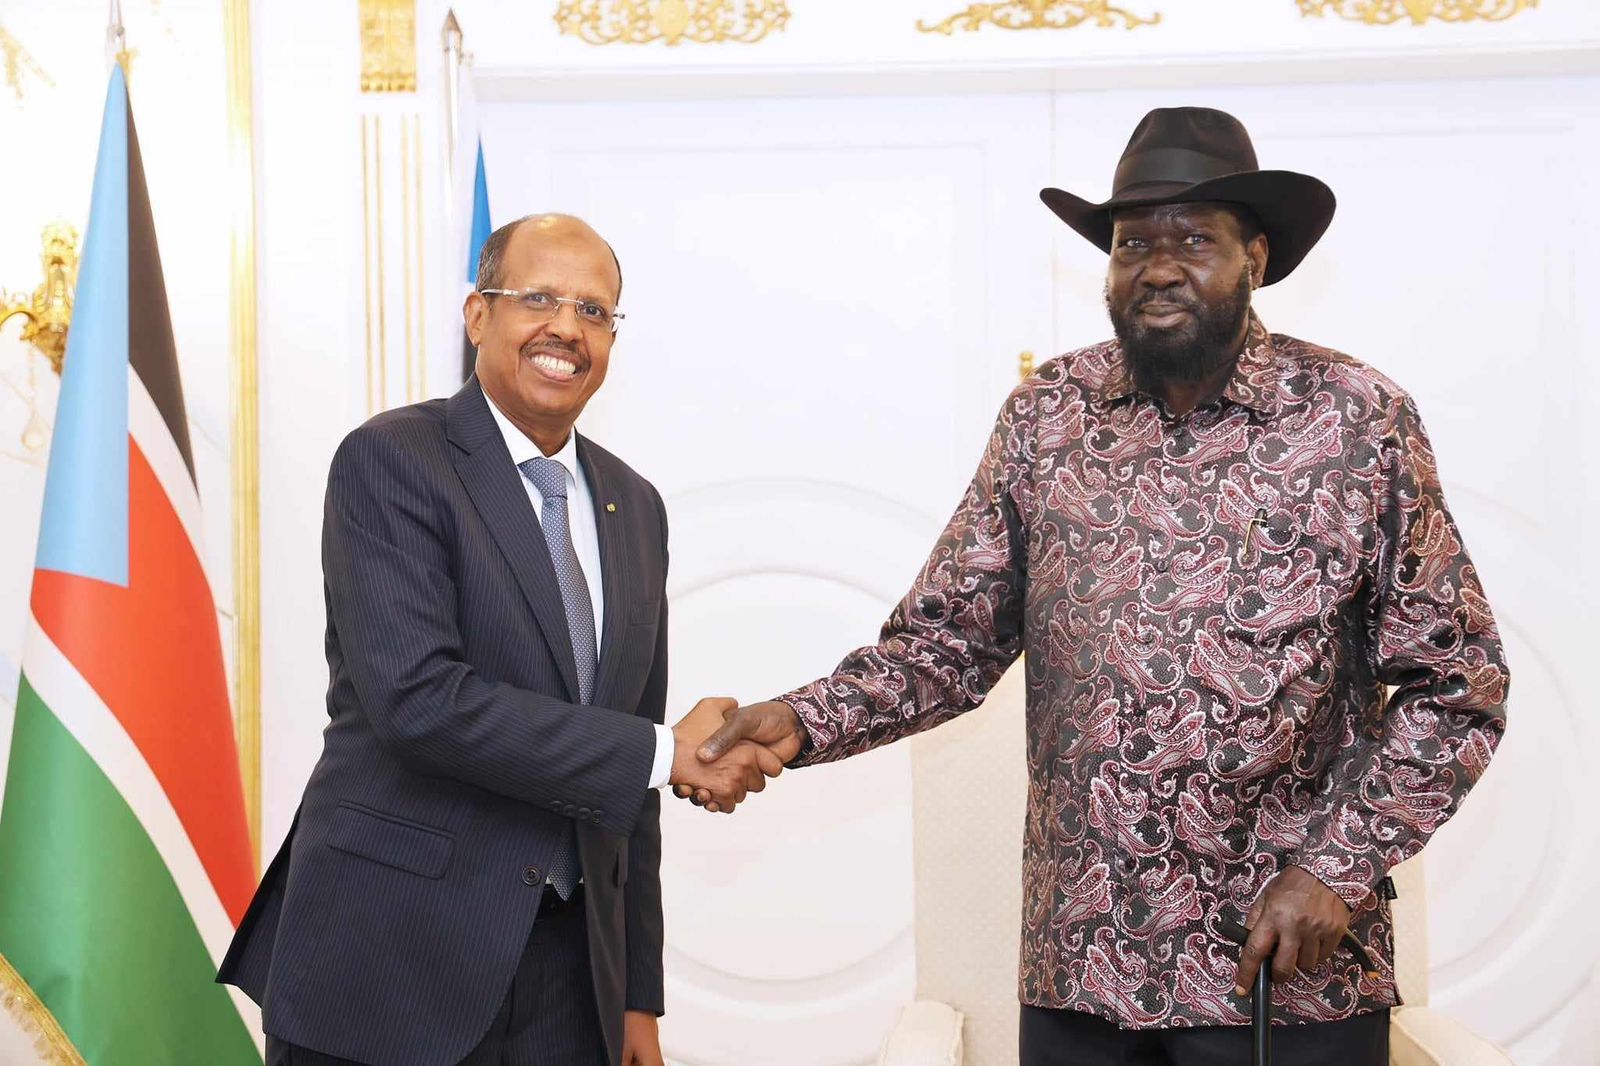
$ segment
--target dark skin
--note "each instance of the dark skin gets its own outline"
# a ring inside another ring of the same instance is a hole
[[[1252,288],[1262,283],[1269,249],[1264,234],[1246,239],[1238,213],[1223,204],[1189,203],[1126,210],[1116,214],[1107,285],[1108,305],[1114,314],[1131,311],[1137,329],[1181,340],[1197,333],[1198,310],[1224,306],[1237,293],[1243,273],[1248,270]],[[1311,873],[1291,864],[1276,875],[1259,895],[1244,923],[1251,930],[1235,975],[1235,994],[1247,997],[1261,965],[1270,965],[1277,981],[1289,981],[1298,970],[1313,970],[1332,956],[1349,924],[1350,910],[1341,898]],[[753,742],[766,746],[786,762],[798,755],[805,733],[796,710],[781,701],[770,701],[728,711],[725,725],[700,747],[699,758],[713,761],[737,742]],[[1231,344],[1232,358],[1195,380],[1172,376],[1140,383],[1158,395],[1172,415],[1179,418],[1222,394],[1249,329],[1245,322]],[[707,793],[679,787],[676,794],[715,811],[717,802]]]
[[[1196,306],[1217,306],[1233,296],[1243,270],[1249,270],[1253,288],[1264,275],[1269,250],[1264,234],[1245,241],[1237,214],[1222,204],[1186,203],[1126,210],[1116,213],[1107,281],[1107,299],[1114,315],[1138,304],[1133,320],[1142,329],[1160,334],[1192,336],[1197,324]],[[1233,369],[1231,360],[1197,382],[1170,377],[1148,383],[1174,416],[1180,417],[1221,394]],[[1248,329],[1241,326],[1230,348],[1235,357],[1242,350]]]

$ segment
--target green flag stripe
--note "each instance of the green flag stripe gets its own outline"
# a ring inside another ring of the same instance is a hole
[[[213,982],[214,966],[176,884],[139,820],[99,767],[36,694],[24,674],[19,691],[0,831],[0,871],[4,871],[4,890],[0,892],[0,951],[51,1012],[85,1059],[96,1066],[148,1066],[153,1063],[205,1063],[209,1066],[260,1065],[260,1056],[227,990]]]

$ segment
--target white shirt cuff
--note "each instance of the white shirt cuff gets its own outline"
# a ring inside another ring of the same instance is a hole
[[[658,789],[668,785],[675,755],[675,738],[671,728],[657,723],[655,727],[657,734],[656,750],[651,772],[650,787]]]

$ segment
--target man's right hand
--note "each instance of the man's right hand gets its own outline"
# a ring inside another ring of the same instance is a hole
[[[737,701],[726,698],[709,698],[699,701],[691,711],[673,727],[675,746],[670,781],[679,795],[703,797],[701,805],[714,812],[731,813],[748,793],[764,791],[767,777],[776,777],[782,772],[785,759],[757,742],[719,741],[716,757],[708,759],[704,753],[709,739],[725,730],[724,716],[737,709]]]
[[[791,706],[780,701],[768,701],[740,708],[723,707],[720,712],[727,720],[699,746],[697,757],[704,764],[714,764],[747,745],[756,745],[783,766],[800,752],[805,734],[798,715]],[[714,812],[722,807],[718,800],[708,789],[694,787],[692,782],[680,784],[674,777],[674,793]]]

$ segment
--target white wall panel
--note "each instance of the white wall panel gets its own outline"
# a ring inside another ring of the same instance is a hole
[[[588,218],[614,243],[625,269],[624,324],[605,384],[579,426],[653,479],[665,496],[672,528],[672,664],[669,717],[709,694],[761,699],[828,671],[848,648],[869,640],[906,587],[971,475],[998,406],[1015,379],[1016,353],[1049,328],[1048,231],[1025,190],[1048,171],[1048,100],[1036,95],[982,99],[927,98],[638,105],[495,105],[484,108],[486,156],[497,223],[533,210],[567,210]],[[668,1054],[692,1065],[867,1063],[914,988],[908,754],[903,745],[846,763],[787,776],[732,818],[710,818],[670,799],[664,816],[669,1014],[662,1029]]]

